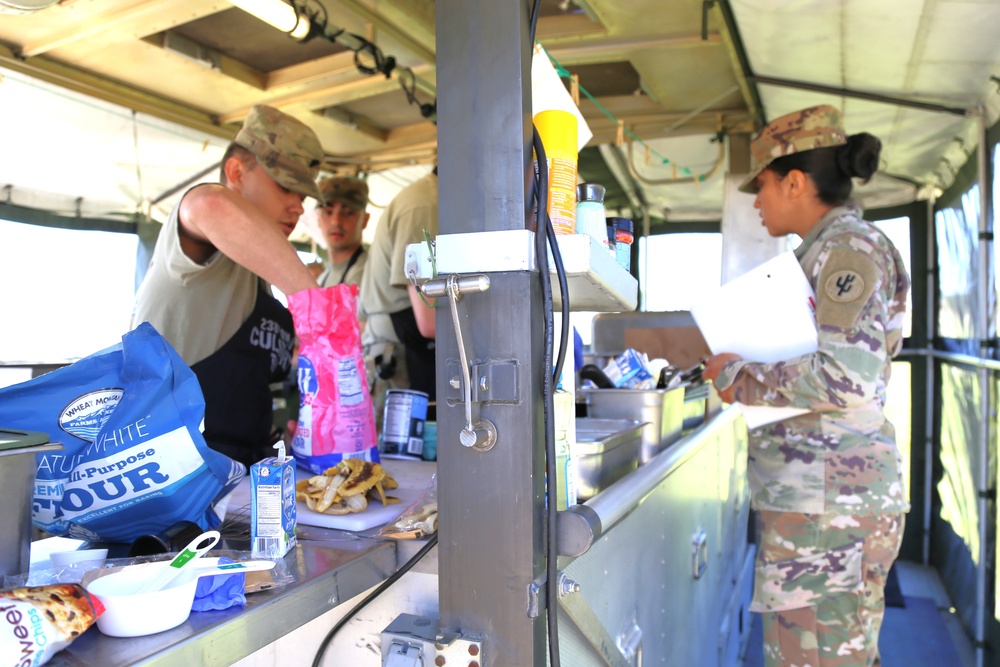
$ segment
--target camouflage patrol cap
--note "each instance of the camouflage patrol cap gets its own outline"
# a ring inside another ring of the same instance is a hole
[[[261,167],[278,183],[289,190],[322,201],[322,196],[315,182],[324,156],[321,144],[313,130],[297,119],[274,108],[262,105],[254,105],[233,141],[254,154]]]
[[[751,142],[752,170],[739,189],[743,192],[753,194],[757,192],[756,178],[773,160],[779,157],[818,148],[837,146],[847,144],[847,137],[839,110],[829,105],[820,105],[797,111],[772,120]]]
[[[329,177],[322,180],[318,186],[323,197],[319,204],[329,206],[336,202],[346,205],[357,211],[365,211],[368,201],[368,186],[367,181],[358,178],[338,177]]]

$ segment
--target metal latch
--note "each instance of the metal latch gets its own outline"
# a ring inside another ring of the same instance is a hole
[[[695,580],[700,579],[707,567],[708,555],[707,535],[704,530],[699,528],[692,536],[692,575]]]
[[[497,442],[497,433],[495,425],[487,419],[481,417],[479,413],[479,403],[472,400],[472,388],[471,373],[462,333],[461,322],[458,313],[458,302],[463,294],[482,293],[488,290],[490,285],[489,277],[485,275],[474,275],[460,276],[453,274],[446,278],[427,281],[420,286],[421,292],[429,298],[448,297],[458,346],[465,391],[464,399],[466,423],[459,437],[462,446],[488,452]]]

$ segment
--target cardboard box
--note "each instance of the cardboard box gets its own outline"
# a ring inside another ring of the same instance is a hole
[[[296,543],[295,529],[297,518],[296,514],[295,463],[294,458],[286,456],[282,443],[277,457],[270,457],[252,465],[250,469],[251,493],[251,549],[253,558],[277,559],[283,557]]]

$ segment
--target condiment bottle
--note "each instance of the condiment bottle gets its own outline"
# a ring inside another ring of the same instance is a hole
[[[604,205],[605,188],[601,185],[585,183],[577,186],[576,225],[576,234],[586,234],[597,240],[601,247],[608,251],[610,246],[606,230],[606,217]]]
[[[556,234],[571,234],[575,232],[575,220],[578,149],[578,123],[574,114],[561,110],[546,110],[535,115],[533,121],[541,139],[546,154],[548,170],[548,213]]]
[[[634,232],[633,221],[629,219],[616,217],[612,217],[607,219],[609,226],[614,225],[615,231],[615,253],[617,262],[627,271],[630,271],[631,259],[631,245],[634,239]]]

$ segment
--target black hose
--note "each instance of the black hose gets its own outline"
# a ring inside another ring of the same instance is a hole
[[[546,492],[547,540],[546,577],[548,641],[550,667],[559,667],[557,595],[557,560],[558,556],[556,487],[557,473],[554,428],[552,356],[553,342],[553,327],[551,281],[548,270],[547,241],[550,222],[547,209],[548,197],[548,166],[543,144],[537,129],[533,127],[533,144],[536,156],[537,200],[536,229],[536,258],[541,284],[545,318],[543,352],[543,400],[544,414],[547,488]]]
[[[347,613],[333,627],[323,639],[316,653],[311,667],[320,667],[325,652],[337,632],[361,611],[364,607],[381,594],[405,574],[431,550],[438,543],[438,535],[436,532],[421,549],[408,561]]]
[[[556,267],[557,278],[559,282],[561,298],[561,324],[559,348],[555,363],[554,377],[557,382],[561,379],[568,345],[570,324],[569,319],[570,309],[567,279],[554,229],[547,217],[546,231],[554,263]]]
[[[529,31],[530,43],[533,53],[537,24],[540,12],[540,0],[534,0],[530,16],[530,26]]]

